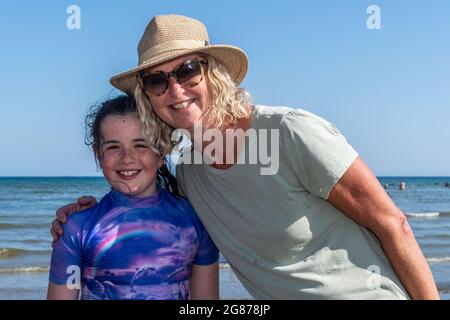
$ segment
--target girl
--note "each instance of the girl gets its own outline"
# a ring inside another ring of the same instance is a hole
[[[157,171],[163,164],[163,146],[150,144],[143,137],[135,103],[125,95],[103,103],[86,118],[88,142],[92,147],[105,177],[112,190],[95,206],[71,216],[64,228],[64,234],[54,246],[51,263],[48,299],[77,299],[81,288],[81,299],[189,299],[218,299],[218,251],[193,209],[186,199],[174,195],[159,185],[171,185],[176,192],[175,184],[166,169]]]

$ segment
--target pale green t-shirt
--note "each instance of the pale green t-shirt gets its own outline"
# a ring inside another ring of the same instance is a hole
[[[192,204],[216,245],[228,261],[233,270],[251,295],[257,299],[409,299],[408,295],[395,274],[377,239],[370,231],[354,222],[326,201],[330,191],[358,155],[344,137],[332,124],[315,115],[300,109],[256,105],[252,115],[252,128],[273,130],[268,132],[266,141],[271,142],[269,132],[279,131],[279,167],[276,174],[262,176],[260,168],[269,166],[265,158],[266,165],[249,163],[248,152],[250,148],[246,148],[245,164],[237,164],[226,170],[219,170],[205,164],[178,164],[177,177],[182,191]],[[272,147],[271,153],[276,151],[276,147]]]

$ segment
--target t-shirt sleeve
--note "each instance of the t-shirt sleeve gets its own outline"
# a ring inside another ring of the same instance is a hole
[[[215,263],[219,260],[219,252],[213,241],[199,218],[191,205],[189,205],[189,209],[193,222],[195,228],[198,236],[199,244],[196,256],[193,263],[197,265],[209,265]]]
[[[53,248],[51,259],[51,262],[49,280],[54,283],[60,285],[66,284],[70,277],[81,271],[82,267],[81,250],[81,234],[82,234],[80,226],[71,216],[64,226],[64,233],[58,240]]]
[[[326,200],[331,190],[343,175],[356,158],[358,154],[334,125],[323,119],[311,113],[301,110],[293,110],[285,115],[282,120],[280,128],[280,147],[286,150],[283,155],[291,166],[304,188],[314,195],[318,196]]]

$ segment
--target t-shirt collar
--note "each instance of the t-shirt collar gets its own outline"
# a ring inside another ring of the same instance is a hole
[[[159,186],[157,192],[149,196],[145,197],[137,197],[130,195],[128,195],[111,188],[111,196],[114,202],[122,206],[137,208],[152,207],[157,206],[161,199],[162,199],[163,193],[162,189]]]

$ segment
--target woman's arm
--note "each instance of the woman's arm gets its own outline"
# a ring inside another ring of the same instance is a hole
[[[439,299],[439,295],[430,269],[423,254],[416,241],[412,231],[404,214],[393,202],[384,190],[377,179],[363,161],[358,157],[329,193],[328,201],[351,219],[372,231],[380,241],[384,251],[398,277],[412,299]]]
[[[190,283],[190,296],[191,300],[219,300],[219,266],[218,262],[213,264],[205,266],[197,265],[194,264],[192,268],[192,273]]]
[[[70,289],[65,285],[58,285],[51,282],[49,282],[47,297],[47,300],[78,300],[79,298],[79,290],[77,289]]]

